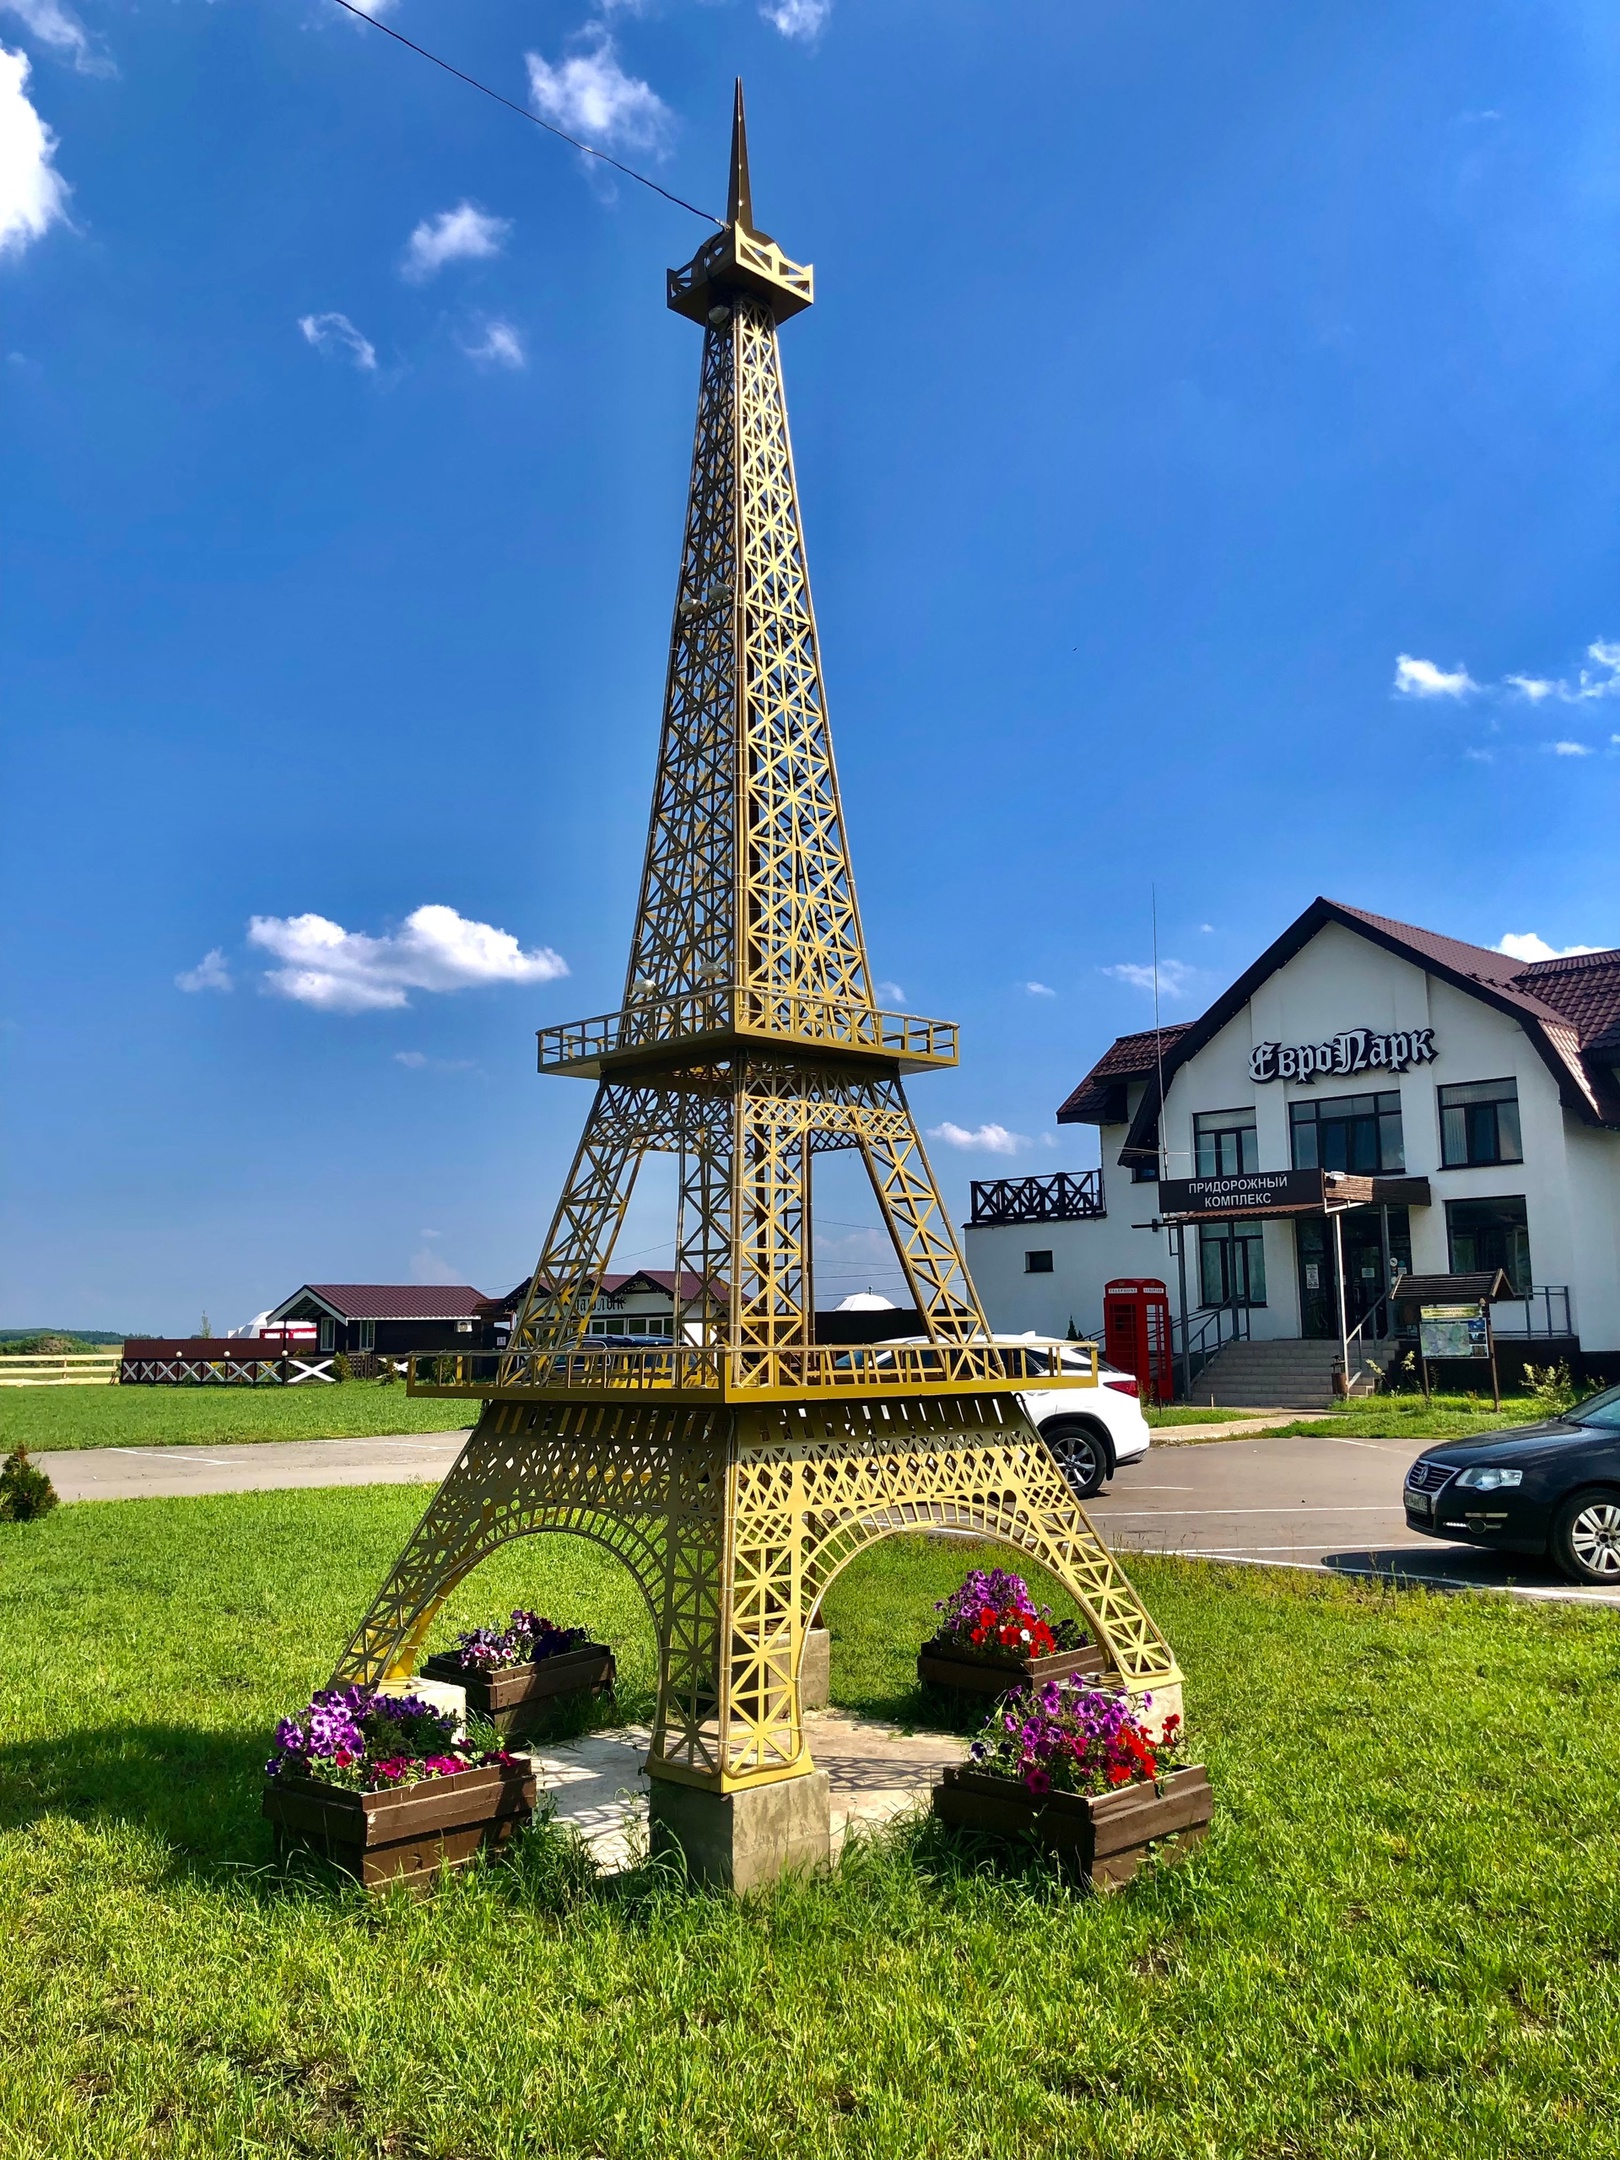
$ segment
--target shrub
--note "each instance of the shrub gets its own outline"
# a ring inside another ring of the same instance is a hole
[[[349,1381],[352,1377],[352,1369],[348,1357],[339,1351],[333,1358],[333,1372],[334,1380],[340,1383]]]
[[[1573,1383],[1567,1362],[1555,1366],[1539,1367],[1527,1364],[1523,1370],[1527,1391],[1543,1416],[1554,1417],[1571,1408],[1578,1398],[1578,1391]]]
[[[0,1520],[29,1521],[42,1517],[60,1503],[49,1476],[29,1462],[25,1448],[19,1445],[11,1451],[0,1471]]]

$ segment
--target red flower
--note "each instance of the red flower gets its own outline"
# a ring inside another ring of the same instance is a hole
[[[1118,1787],[1131,1781],[1130,1769],[1122,1763],[1109,1764],[1106,1774],[1110,1787]]]

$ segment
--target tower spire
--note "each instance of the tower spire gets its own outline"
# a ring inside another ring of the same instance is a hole
[[[747,145],[743,84],[739,76],[735,86],[727,217],[728,225],[740,225],[750,231],[754,230]]]

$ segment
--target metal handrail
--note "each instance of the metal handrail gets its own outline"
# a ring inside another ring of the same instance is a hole
[[[1186,1318],[1184,1347],[1178,1347],[1176,1337],[1183,1324],[1178,1316],[1171,1316],[1171,1356],[1176,1362],[1185,1359],[1190,1370],[1202,1370],[1229,1341],[1248,1340],[1251,1334],[1250,1307],[1242,1301],[1233,1298],[1213,1307],[1202,1307]],[[1207,1348],[1211,1328],[1216,1332],[1214,1349]],[[1227,1315],[1231,1321],[1230,1334],[1226,1329]]]

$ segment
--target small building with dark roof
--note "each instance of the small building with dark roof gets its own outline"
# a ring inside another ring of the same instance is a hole
[[[1057,1109],[1058,1122],[1099,1128],[1100,1169],[978,1185],[967,1238],[970,1266],[996,1328],[1095,1331],[1110,1279],[1156,1277],[1167,1282],[1178,1324],[1183,1277],[1189,1337],[1207,1345],[1229,1325],[1250,1340],[1339,1342],[1341,1254],[1345,1327],[1361,1350],[1392,1339],[1397,1275],[1452,1276],[1502,1269],[1513,1294],[1492,1308],[1499,1333],[1531,1333],[1547,1356],[1575,1353],[1598,1372],[1620,1359],[1620,948],[1529,962],[1320,897],[1197,1020],[1117,1038]]]
[[[484,1293],[467,1285],[305,1284],[265,1315],[261,1328],[271,1332],[287,1322],[315,1325],[319,1350],[352,1356],[371,1354],[391,1356],[482,1347]]]
[[[657,1268],[605,1274],[586,1331],[588,1340],[632,1338],[650,1343],[673,1340],[676,1272]],[[524,1278],[505,1294],[480,1301],[478,1319],[493,1346],[502,1346],[529,1293],[531,1278]],[[705,1305],[723,1312],[729,1299],[726,1284],[715,1279],[706,1286],[702,1277],[693,1271],[682,1271],[680,1302],[689,1320]]]

